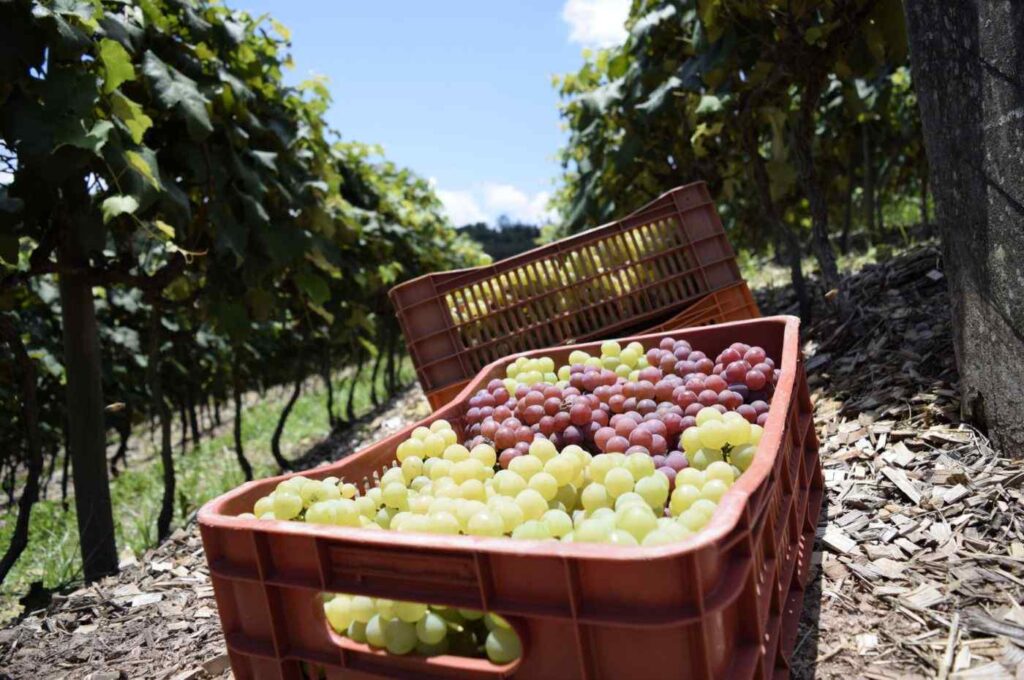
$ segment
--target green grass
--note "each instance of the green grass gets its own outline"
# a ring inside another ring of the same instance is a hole
[[[35,505],[31,516],[29,545],[0,588],[0,623],[20,613],[19,599],[27,592],[31,583],[39,581],[47,588],[59,588],[82,577],[74,502],[70,498],[66,512],[58,499],[41,501]],[[156,523],[163,494],[162,467],[154,451],[144,462],[136,462],[110,482],[118,550],[139,556],[156,543]],[[182,454],[175,450],[176,492],[174,525],[178,526],[206,501],[242,483],[244,479],[236,459],[230,423],[226,422],[222,432]],[[297,458],[329,431],[323,383],[314,379],[305,384],[313,390],[304,392],[296,402],[282,437],[282,451],[287,458]],[[244,410],[242,434],[244,448],[258,478],[278,474],[270,449],[270,440],[289,390],[274,390],[274,396]],[[368,368],[356,388],[355,403],[357,415],[372,411]],[[16,507],[0,513],[0,553],[9,545],[16,518]],[[400,377],[403,384],[415,378],[411,363],[406,358],[400,366]],[[148,446],[148,435],[139,428],[134,436],[145,437]]]

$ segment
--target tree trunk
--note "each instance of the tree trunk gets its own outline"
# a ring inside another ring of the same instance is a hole
[[[188,421],[184,399],[178,401],[178,407],[179,417],[181,424],[181,454],[183,455],[187,452],[188,446]]]
[[[185,404],[188,415],[193,447],[197,447],[200,443],[200,430],[197,412],[194,386],[191,384],[186,385],[185,400]]]
[[[389,396],[393,396],[398,391],[398,382],[396,370],[397,338],[397,331],[392,328],[388,331],[387,346],[387,362],[385,370],[387,389]]]
[[[919,101],[939,227],[942,235],[946,275],[950,291],[954,346],[961,381],[962,409],[987,433],[997,448],[1014,457],[1024,456],[1024,420],[1021,416],[1021,387],[1024,383],[1024,294],[1024,194],[1021,183],[1024,173],[1024,94],[1020,79],[1024,69],[1024,4],[1010,0],[946,3],[923,0],[908,0],[905,4],[909,29],[913,74]]]
[[[779,249],[785,252],[790,269],[792,286],[797,299],[802,320],[806,323],[810,323],[813,313],[802,270],[800,242],[792,226],[786,224],[779,214],[771,193],[770,181],[764,161],[760,154],[755,133],[751,132],[746,135],[747,152],[751,159],[751,166],[760,204],[778,239],[782,241]]]
[[[101,363],[102,359],[91,283],[84,271],[87,260],[73,233],[74,226],[68,225],[64,241],[58,251],[59,265],[62,272],[59,278],[64,346],[69,450],[72,460],[78,528],[83,561],[83,573],[86,581],[93,581],[118,571],[118,562],[105,451],[105,429]]]
[[[332,431],[338,422],[334,412],[334,394],[333,383],[331,373],[330,353],[325,350],[320,368],[321,372],[321,377],[324,383],[326,398],[326,407],[329,427]]]
[[[282,470],[288,470],[292,469],[291,463],[284,458],[280,448],[280,441],[288,418],[299,396],[304,376],[300,368],[294,383],[292,392],[287,402],[280,415],[272,437],[271,445],[272,449],[272,455]]]
[[[359,380],[365,364],[365,356],[361,350],[358,354],[356,370],[350,380],[350,387],[347,400],[346,409],[346,419],[350,422],[355,421],[355,395]]]
[[[863,190],[862,203],[865,232],[873,242],[876,234],[875,225],[875,217],[876,213],[875,206],[875,176],[870,131],[867,122],[861,124],[862,157],[863,163]]]
[[[44,467],[40,434],[35,365],[29,356],[14,324],[7,317],[0,317],[0,336],[9,346],[21,376],[22,417],[27,447],[27,477],[18,505],[16,524],[7,549],[0,560],[0,584],[28,545],[30,514],[33,506],[39,498],[40,478]]]
[[[246,481],[251,481],[253,478],[253,470],[251,465],[247,459],[244,452],[242,436],[243,413],[242,408],[241,382],[238,376],[237,365],[233,372],[233,391],[234,413],[233,432],[236,456]]]
[[[214,425],[219,427],[222,423],[220,411],[220,401],[218,397],[214,397],[213,402],[213,419]]]
[[[370,394],[372,403],[375,408],[380,408],[381,404],[381,399],[378,393],[378,382],[379,372],[384,360],[384,353],[379,351],[376,355],[371,373],[371,390]]]
[[[119,462],[126,467],[126,454],[131,432],[131,419],[132,413],[130,405],[126,405],[124,409],[118,418],[117,423],[116,430],[119,436],[119,443],[117,451],[110,461],[110,472],[112,476],[116,477],[119,473],[117,466]]]
[[[47,490],[54,476],[56,467],[56,462],[59,457],[59,449],[55,448],[51,453],[49,465],[44,479],[41,485],[41,499],[45,500],[47,496]]]
[[[70,451],[67,445],[67,436],[65,439],[64,456],[62,466],[61,493],[61,501],[62,509],[66,512],[68,509],[68,484],[70,473]]]
[[[164,397],[160,372],[160,350],[161,310],[159,305],[154,304],[150,318],[147,378],[153,409],[159,421],[161,435],[160,454],[163,471],[163,494],[157,524],[158,541],[162,542],[169,534],[173,515],[176,481],[173,456],[171,421],[172,417]]]
[[[840,251],[845,255],[849,253],[849,236],[852,224],[853,186],[852,162],[848,166],[846,198],[844,205],[844,221],[839,245]]]
[[[812,76],[804,86],[801,95],[801,101],[793,136],[793,150],[800,182],[808,198],[812,222],[812,249],[818,261],[823,281],[828,290],[837,290],[841,311],[846,305],[834,253],[829,239],[828,210],[825,193],[815,166],[813,149],[815,113],[825,77]]]
[[[923,169],[920,176],[921,193],[920,218],[924,236],[926,238],[932,238],[933,232],[928,212],[928,180],[927,165],[926,161],[922,160]]]

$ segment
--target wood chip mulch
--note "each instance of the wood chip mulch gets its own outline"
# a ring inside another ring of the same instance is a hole
[[[846,286],[857,312],[840,324],[830,318],[805,328],[805,353],[829,500],[822,517],[791,676],[797,678],[934,678],[967,680],[1024,679],[1024,461],[1012,460],[993,450],[984,435],[959,420],[958,382],[952,348],[948,300],[938,250],[926,245],[850,276]],[[0,631],[0,678],[189,679],[231,677],[197,530],[192,523],[117,576],[54,598],[50,605]],[[320,444],[303,460],[311,464],[336,457],[426,414],[422,393],[414,388],[353,430]],[[758,291],[759,304],[765,314],[791,311],[794,303],[786,290]]]

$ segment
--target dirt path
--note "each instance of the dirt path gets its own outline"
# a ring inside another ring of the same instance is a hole
[[[924,247],[881,265],[866,268],[849,282],[859,313],[841,325],[829,320],[805,329],[805,350],[828,493],[791,674],[797,678],[1024,678],[1024,472],[1021,461],[1009,461],[992,451],[983,435],[959,423],[959,400],[944,282],[937,250]],[[40,669],[54,669],[48,677],[193,679],[230,676],[198,534],[191,524],[118,576],[56,599],[49,607],[0,632],[0,667],[12,678],[39,678]],[[309,452],[308,461],[330,460],[424,415],[428,410],[420,392],[413,388],[339,441],[323,442]],[[789,311],[794,303],[784,291],[759,292],[759,301],[765,314]]]

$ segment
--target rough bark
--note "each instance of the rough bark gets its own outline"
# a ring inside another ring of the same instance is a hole
[[[841,316],[846,316],[846,296],[842,288],[835,256],[829,239],[828,212],[825,190],[818,175],[813,153],[815,113],[824,82],[824,76],[810,75],[802,90],[800,108],[793,132],[793,149],[795,162],[800,183],[808,199],[812,222],[812,249],[819,264],[823,281],[828,289],[838,291],[837,306]]]
[[[852,224],[853,184],[853,180],[852,167],[848,167],[848,177],[845,202],[844,203],[844,217],[843,226],[840,239],[839,248],[844,255],[849,253],[849,238]]]
[[[30,514],[33,506],[39,498],[40,480],[44,466],[40,433],[35,365],[29,356],[13,323],[5,317],[0,319],[0,337],[9,347],[21,379],[22,424],[25,430],[27,478],[19,501],[16,523],[10,542],[0,561],[0,584],[28,545]]]
[[[147,376],[153,408],[158,418],[160,430],[160,454],[163,471],[163,494],[157,524],[158,540],[162,542],[170,533],[170,527],[173,516],[174,498],[176,486],[171,429],[171,415],[164,397],[159,367],[160,361],[160,350],[161,311],[158,305],[153,306],[150,319]]]
[[[365,356],[361,351],[358,355],[356,369],[350,380],[349,390],[346,407],[346,419],[350,422],[354,421],[356,417],[355,410],[355,394],[365,363]]]
[[[326,398],[326,407],[329,427],[332,431],[338,422],[334,411],[334,393],[333,382],[331,374],[331,364],[329,351],[325,351],[320,367],[321,377],[324,383]]]
[[[245,456],[242,437],[242,430],[243,418],[241,388],[241,384],[236,366],[234,371],[233,380],[233,396],[234,412],[233,433],[236,457],[247,482],[253,480],[253,470],[251,465]]]
[[[931,0],[908,0],[905,4],[910,38],[913,75],[919,101],[938,225],[942,236],[946,273],[950,290],[956,360],[960,374],[963,411],[989,434],[994,444],[1011,456],[1024,456],[1024,420],[1021,405],[1024,372],[1024,244],[1024,24],[1024,4],[1010,0],[982,2],[935,2]]]
[[[370,381],[371,389],[371,401],[375,409],[381,407],[381,399],[378,392],[378,378],[380,370],[384,360],[384,352],[378,352],[374,360]]]
[[[119,441],[118,448],[114,455],[111,459],[109,465],[111,475],[115,477],[119,474],[118,464],[126,465],[126,455],[131,433],[131,425],[132,413],[130,405],[126,405],[124,409],[118,416],[115,428],[119,437]]]
[[[105,451],[105,427],[101,364],[102,357],[91,282],[84,270],[87,260],[73,233],[73,226],[68,218],[64,240],[58,251],[58,265],[63,272],[59,278],[65,365],[67,376],[66,392],[68,427],[68,441],[75,492],[74,496],[83,562],[83,574],[86,581],[93,581],[118,571],[118,563]]]
[[[179,417],[181,424],[181,454],[184,455],[188,448],[188,421],[184,399],[178,402]]]
[[[195,390],[194,386],[190,384],[186,387],[185,399],[186,409],[188,413],[189,423],[193,445],[193,447],[197,447],[200,443],[200,435],[201,431],[198,418],[196,405]]]
[[[300,370],[294,383],[292,392],[285,406],[282,410],[275,428],[271,441],[272,455],[282,470],[288,470],[292,469],[291,463],[285,459],[280,447],[280,441],[288,418],[300,394],[304,376]]]

